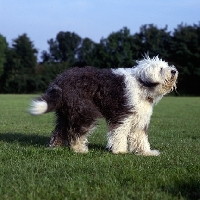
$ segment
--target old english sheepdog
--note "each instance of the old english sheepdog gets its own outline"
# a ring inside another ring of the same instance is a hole
[[[137,61],[137,65],[133,68],[99,69],[91,67],[79,68],[75,67],[65,71],[56,78],[49,86],[45,93],[38,98],[32,101],[29,111],[32,115],[40,115],[48,112],[55,111],[56,117],[56,125],[50,140],[50,147],[62,146],[67,145],[76,152],[84,153],[88,153],[88,142],[87,138],[94,128],[98,118],[105,118],[108,126],[107,139],[107,148],[115,154],[131,152],[142,155],[156,156],[160,154],[158,150],[151,150],[148,140],[148,129],[152,113],[153,107],[164,95],[176,88],[176,84],[178,73],[177,69],[173,66],[169,66],[167,62],[164,61],[157,56],[152,59],[147,56],[142,60]]]

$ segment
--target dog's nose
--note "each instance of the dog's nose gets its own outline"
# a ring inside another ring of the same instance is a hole
[[[176,74],[176,70],[171,70],[171,74],[174,75]]]

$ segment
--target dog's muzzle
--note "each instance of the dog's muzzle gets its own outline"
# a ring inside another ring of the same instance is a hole
[[[173,69],[172,71],[171,69],[171,76],[172,74],[171,78],[173,79],[177,73],[177,71]]]
[[[171,74],[174,75],[176,74],[176,70],[171,70]]]

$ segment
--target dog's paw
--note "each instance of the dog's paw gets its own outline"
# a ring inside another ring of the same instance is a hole
[[[125,148],[115,148],[117,147],[113,148],[113,146],[111,146],[107,145],[105,149],[108,151],[112,152],[114,154],[124,154],[128,153],[127,149]]]
[[[128,151],[112,151],[113,154],[124,154],[128,153]]]
[[[159,156],[160,154],[161,153],[157,150],[150,150],[150,151],[139,153],[138,154],[138,155],[149,156]]]
[[[78,146],[73,146],[69,147],[72,148],[70,149],[77,153],[84,153],[82,154],[88,153],[88,148],[85,146],[82,147]]]

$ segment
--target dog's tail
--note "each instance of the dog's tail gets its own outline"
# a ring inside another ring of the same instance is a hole
[[[48,112],[54,111],[61,106],[62,96],[62,92],[61,88],[57,87],[53,86],[55,87],[49,87],[49,89],[42,95],[38,98],[34,100],[31,102],[29,110],[28,110],[30,114],[35,115],[41,115]]]

